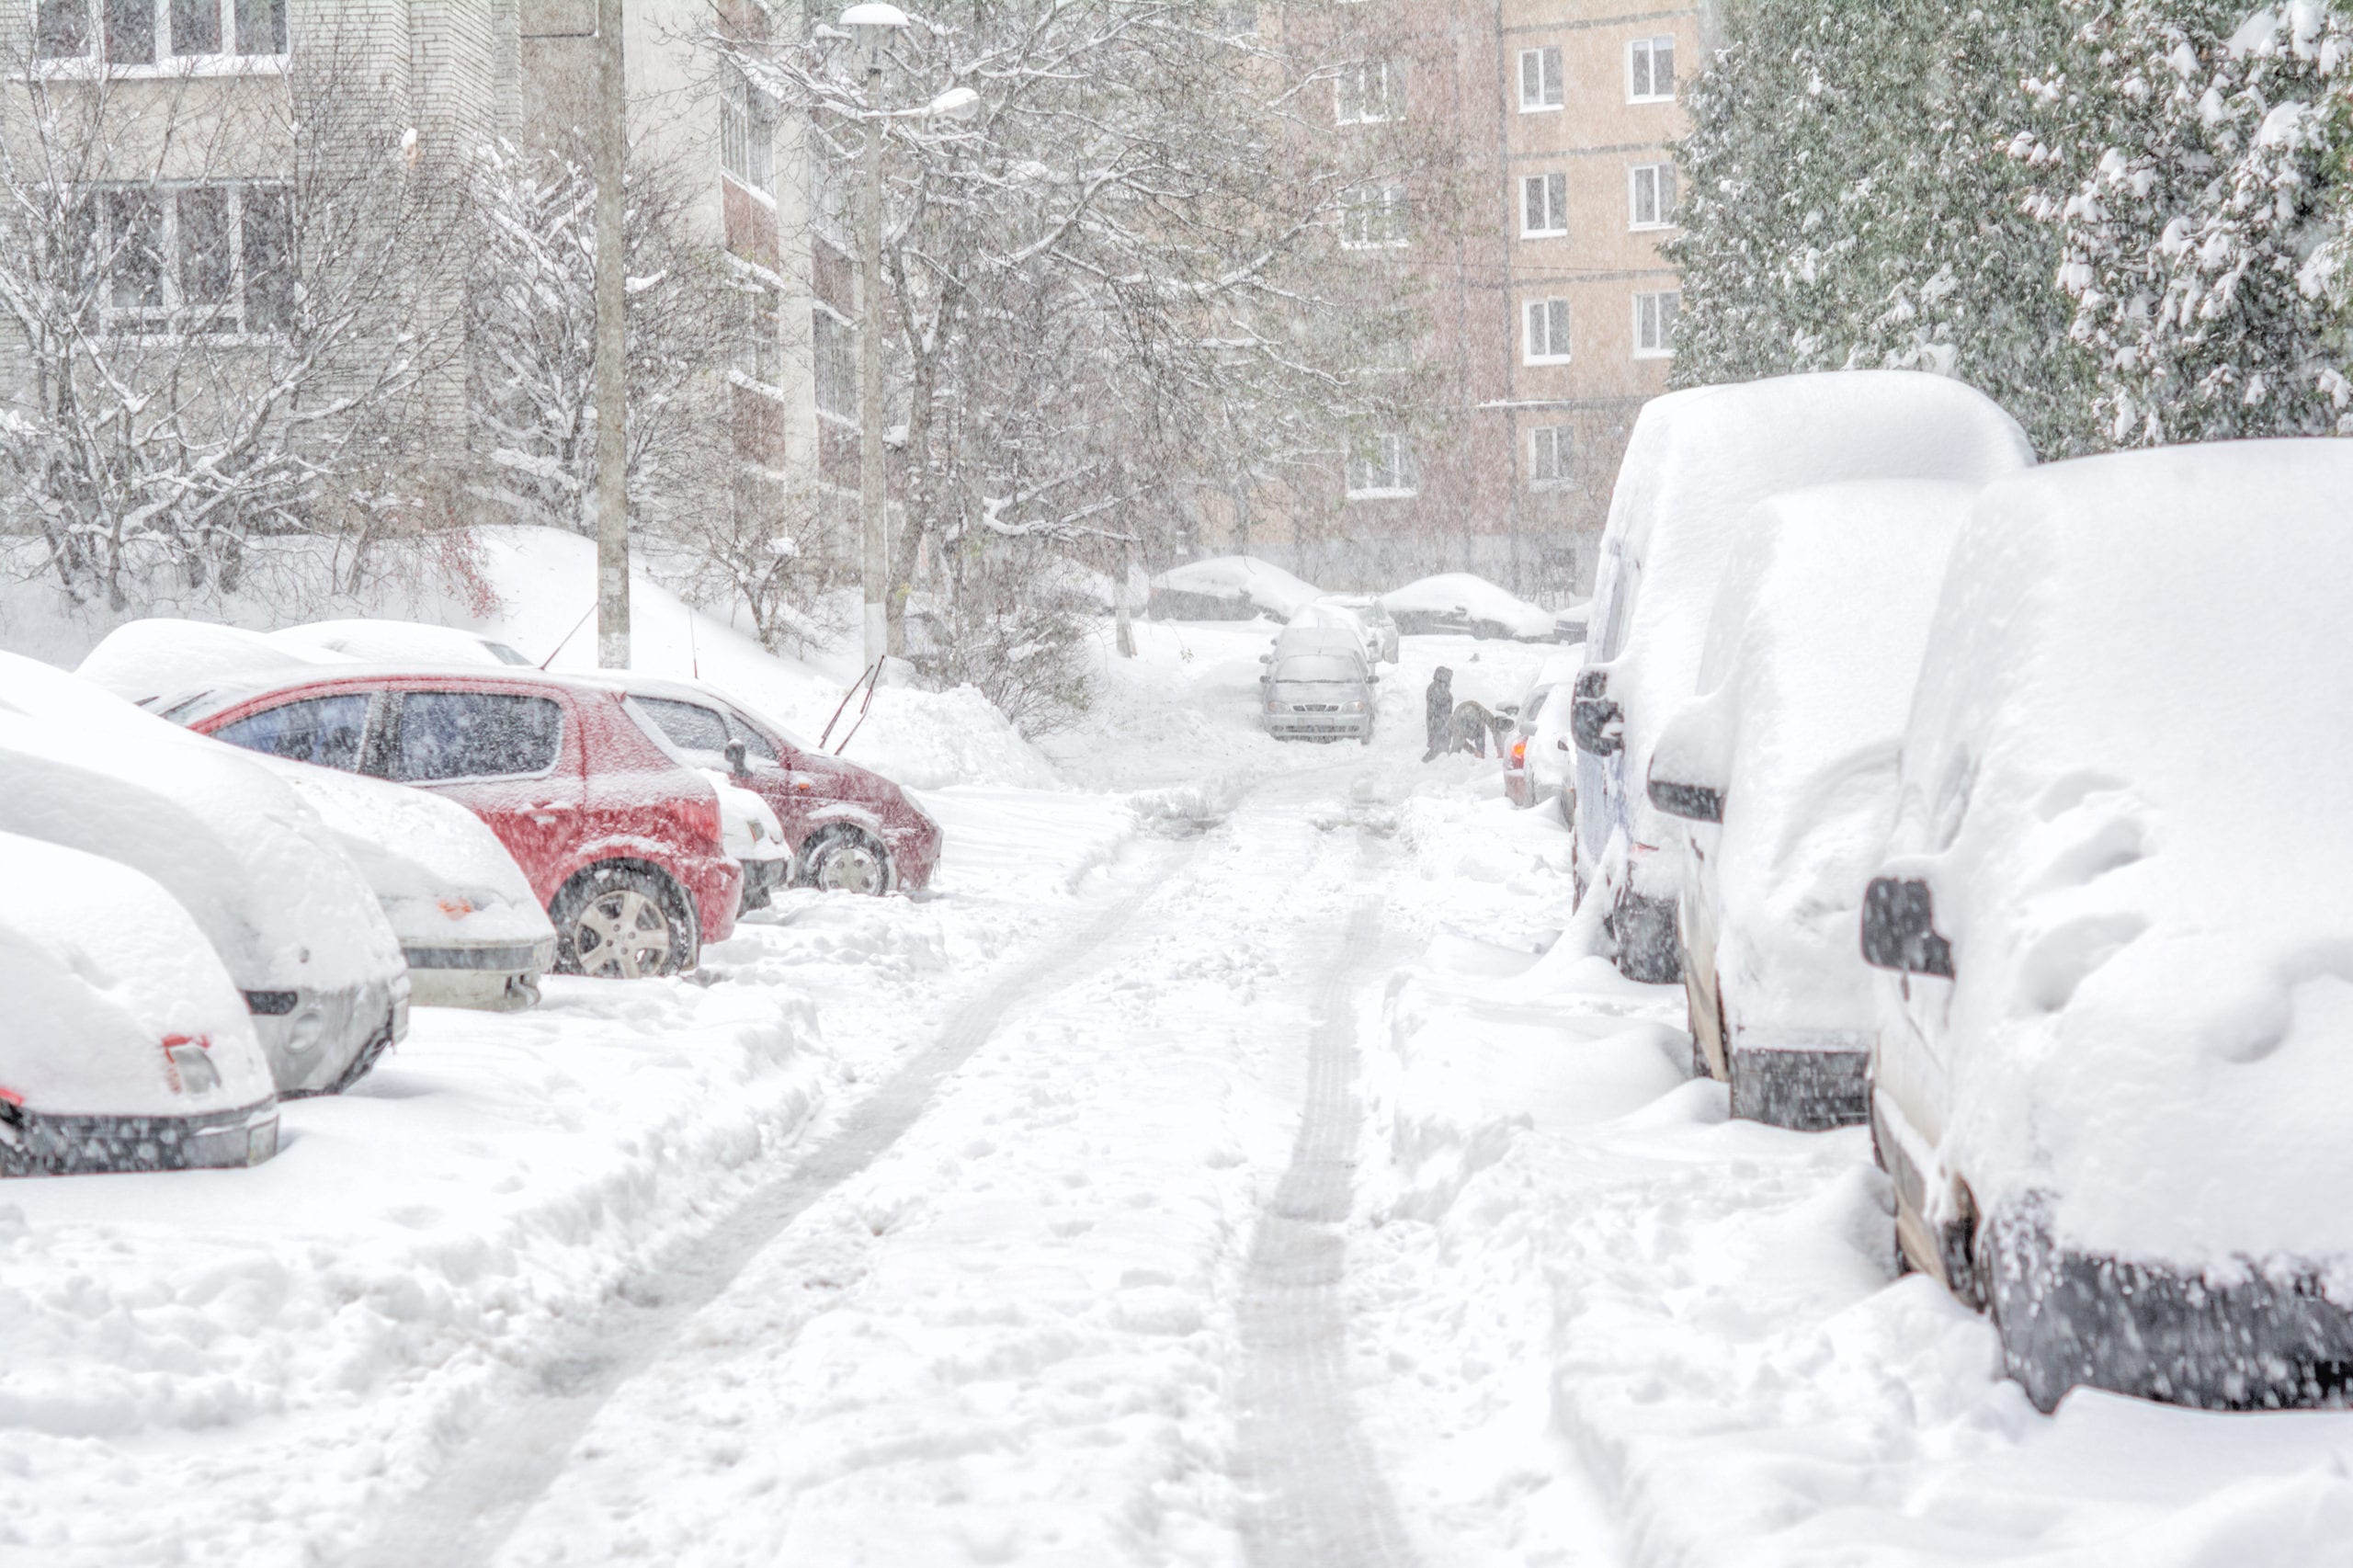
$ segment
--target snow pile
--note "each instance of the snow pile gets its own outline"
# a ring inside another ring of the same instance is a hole
[[[1321,591],[1272,563],[1248,556],[1226,556],[1185,562],[1151,579],[1153,616],[1169,619],[1247,619],[1263,614],[1286,622],[1303,607],[1322,597]]]
[[[1380,595],[1381,605],[1408,631],[1468,630],[1482,635],[1536,641],[1552,640],[1556,631],[1556,614],[1522,599],[1488,580],[1466,572],[1432,575]]]
[[[1797,1028],[1812,1039],[1867,1037],[1872,1022],[1872,988],[1857,943],[1862,893],[1894,812],[1896,758],[1948,553],[1975,492],[1964,484],[1882,480],[1789,492],[1755,507],[1741,522],[1699,671],[1699,690],[1664,729],[1653,757],[1652,777],[1718,789],[1724,798],[1722,824],[1685,824],[1683,831],[1705,856],[1704,866],[1686,861],[1685,875],[1703,878],[1712,890],[1717,969],[1735,1028]]]
[[[2312,441],[2191,446],[2070,462],[1998,484],[1983,494],[1953,554],[1902,757],[1903,794],[1886,871],[1927,880],[1957,971],[1939,1031],[1948,1093],[1943,1159],[1968,1173],[1983,1212],[2046,1189],[2062,1241],[2197,1266],[2291,1256],[2353,1267],[2353,1216],[2336,1197],[2353,1178],[2341,1108],[2353,1099],[2353,924],[2341,892],[2353,879],[2353,831],[2327,808],[2343,799],[2353,752],[2336,707],[2353,684],[2353,643],[2343,635],[2342,585],[2353,570],[2345,505],[2353,489],[2353,444]],[[1915,995],[1941,994],[1942,983],[1914,980]]]
[[[12,895],[0,911],[0,997],[6,997],[7,1025],[0,1030],[0,1102],[51,1116],[189,1116],[260,1105],[273,1097],[271,1073],[242,996],[187,912],[153,879],[109,859],[0,832],[0,881]],[[197,1050],[196,1069],[174,1057],[174,1048]],[[0,1141],[14,1141],[14,1131],[0,1119]]]

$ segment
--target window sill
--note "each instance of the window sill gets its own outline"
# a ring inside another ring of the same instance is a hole
[[[1630,106],[1643,105],[1672,104],[1679,100],[1674,94],[1661,95],[1630,96],[1626,101]]]
[[[723,180],[767,207],[773,212],[777,210],[777,199],[771,192],[764,189],[733,172],[722,167],[722,174]]]
[[[780,385],[763,381],[732,366],[725,373],[728,384],[781,405],[787,405],[790,400]]]
[[[1671,360],[1676,357],[1674,349],[1653,349],[1638,348],[1633,351],[1632,358],[1636,360]]]
[[[86,58],[53,58],[36,62],[39,76],[50,81],[168,80],[195,77],[282,76],[288,71],[288,54],[261,56],[215,55],[180,57],[169,62],[152,64],[115,64]]]
[[[1346,492],[1346,498],[1350,501],[1410,499],[1418,496],[1418,490],[1414,488],[1391,488],[1387,489],[1352,489]]]
[[[1669,232],[1679,226],[1671,222],[1630,222],[1628,233],[1659,233]]]
[[[1524,115],[1564,112],[1564,104],[1532,105],[1522,102],[1518,111]]]
[[[1534,231],[1523,229],[1518,237],[1523,241],[1555,239],[1565,239],[1569,237],[1569,231],[1564,228]]]
[[[1522,363],[1526,367],[1552,367],[1565,366],[1573,363],[1573,356],[1568,355],[1555,356],[1524,356]]]

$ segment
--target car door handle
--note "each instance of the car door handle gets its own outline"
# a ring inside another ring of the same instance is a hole
[[[570,803],[560,801],[544,801],[533,803],[527,811],[533,822],[543,824],[551,823],[574,809]]]

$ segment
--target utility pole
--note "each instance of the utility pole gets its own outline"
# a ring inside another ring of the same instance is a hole
[[[594,153],[596,186],[594,220],[596,322],[594,380],[597,411],[597,662],[600,667],[626,669],[631,665],[630,585],[627,491],[624,185],[627,147],[627,109],[622,0],[598,0],[597,39],[599,97]]]
[[[1114,589],[1116,642],[1117,651],[1120,656],[1131,658],[1136,655],[1129,596],[1134,563],[1134,540],[1123,537],[1120,548],[1117,583]]]
[[[860,306],[859,312],[861,454],[860,467],[864,656],[870,665],[887,654],[887,490],[884,465],[881,251],[885,122],[880,114],[883,85],[883,63],[879,27],[868,54],[864,93],[869,113],[862,153],[862,205],[859,226]]]

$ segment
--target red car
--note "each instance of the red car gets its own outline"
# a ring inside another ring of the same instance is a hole
[[[793,852],[790,862],[773,863],[797,885],[876,895],[926,888],[941,854],[942,834],[938,824],[889,779],[799,743],[776,722],[699,684],[616,673],[611,676],[687,758],[699,766],[731,771],[736,783],[759,794],[775,811]],[[746,890],[745,907],[764,905],[770,889],[765,885]]]
[[[703,941],[723,939],[733,930],[744,889],[742,866],[726,853],[719,801],[709,781],[654,738],[630,711],[623,691],[607,682],[490,668],[437,673],[346,666],[228,681],[160,707],[165,717],[246,749],[416,786],[462,803],[490,825],[520,866],[557,927],[559,971],[623,978],[691,971]]]

